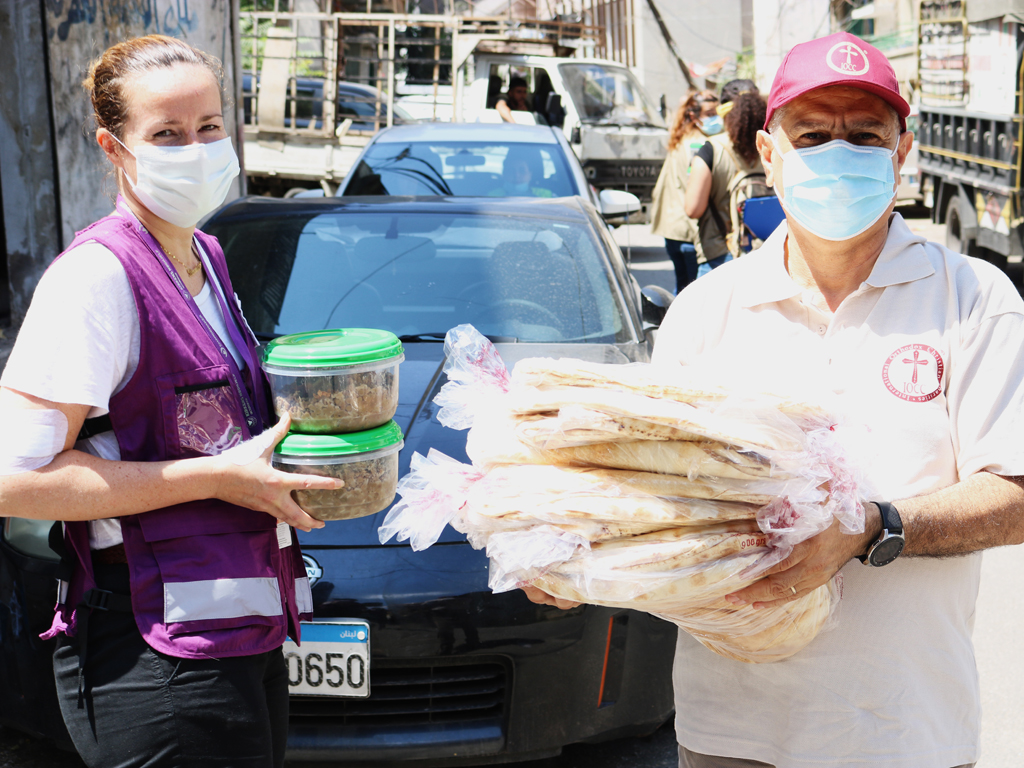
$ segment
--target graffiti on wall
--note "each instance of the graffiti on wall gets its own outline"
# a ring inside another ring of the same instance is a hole
[[[108,29],[118,27],[137,28],[150,32],[174,36],[184,36],[195,29],[198,17],[193,0],[191,13],[189,0],[46,0],[47,12],[58,22],[50,27],[50,34],[61,41],[66,41],[73,26],[78,24],[95,25]]]

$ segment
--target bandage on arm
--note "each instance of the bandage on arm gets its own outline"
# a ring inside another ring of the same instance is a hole
[[[3,410],[2,419],[4,426],[5,438],[0,444],[0,475],[13,475],[35,470],[50,464],[56,456],[64,450],[69,428],[68,420],[64,413],[55,409],[32,409],[8,407]]]

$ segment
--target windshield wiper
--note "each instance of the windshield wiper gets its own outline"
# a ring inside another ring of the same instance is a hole
[[[446,332],[427,332],[429,333],[410,334],[402,335],[398,337],[400,341],[404,343],[427,342],[444,342],[446,337]],[[498,335],[485,335],[485,337],[493,343],[517,343],[519,337]]]
[[[446,336],[446,332],[430,332],[428,333],[411,334],[399,335],[399,340],[404,343],[409,342],[443,342]]]

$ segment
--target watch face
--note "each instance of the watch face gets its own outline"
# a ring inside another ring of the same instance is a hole
[[[899,556],[904,547],[904,539],[899,536],[892,536],[876,544],[872,549],[869,555],[870,563],[875,566],[881,566],[889,564]]]

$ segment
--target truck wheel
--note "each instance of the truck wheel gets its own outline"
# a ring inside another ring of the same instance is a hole
[[[962,227],[958,199],[958,195],[954,194],[948,202],[946,210],[946,247],[958,253],[967,254],[973,245],[972,241],[963,241],[962,236]]]

